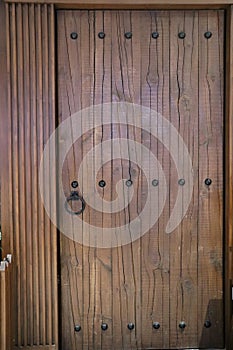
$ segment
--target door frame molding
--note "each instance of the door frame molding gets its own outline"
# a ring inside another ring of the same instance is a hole
[[[183,9],[200,9],[204,8],[208,10],[220,8],[226,10],[226,34],[225,57],[225,143],[224,149],[225,169],[225,203],[224,208],[225,212],[224,229],[225,234],[224,249],[225,260],[224,265],[225,272],[224,276],[225,284],[225,337],[226,349],[229,350],[233,348],[233,303],[232,298],[233,276],[233,0],[135,0],[45,0],[0,0],[0,7],[1,13],[4,9],[3,1],[6,3],[5,12],[9,11],[7,3],[12,3],[53,4],[56,9],[129,9]],[[2,94],[7,95],[8,76],[8,72],[3,74],[0,79],[1,101],[0,117],[2,130],[7,130],[7,120],[10,112],[7,106],[7,98]],[[3,242],[3,246],[9,253],[12,248],[12,236],[11,232],[5,232],[6,238]],[[7,43],[7,29],[3,20],[0,24],[0,35],[1,43]],[[8,179],[6,175],[7,171],[0,170],[1,180],[2,184],[7,184],[6,188],[9,188]],[[4,67],[7,59],[7,51],[0,53],[0,67]],[[11,224],[4,223],[6,216],[6,208],[4,209],[2,204],[1,209],[3,230]],[[1,149],[7,148],[7,132],[0,141]],[[55,85],[55,76],[54,81],[50,83]]]

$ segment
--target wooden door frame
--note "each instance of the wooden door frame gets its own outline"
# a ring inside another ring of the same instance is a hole
[[[224,240],[225,270],[225,323],[226,349],[229,350],[233,348],[233,319],[232,315],[233,311],[232,295],[233,277],[233,260],[232,256],[233,246],[233,0],[133,0],[40,0],[5,0],[6,5],[5,10],[8,11],[8,7],[7,3],[18,3],[53,4],[56,9],[143,9],[203,9],[225,9],[226,13],[226,35],[225,58],[225,146],[224,150],[225,164],[225,211],[224,230],[225,242]],[[0,111],[1,124],[0,137],[0,143],[1,149],[7,148],[8,142],[7,136],[8,128],[8,119],[6,116],[10,113],[7,95],[7,90],[9,87],[9,77],[5,69],[7,58],[6,52],[7,38],[7,30],[4,19],[4,5],[3,0],[0,0],[0,16],[2,19],[0,23],[0,72],[1,76],[0,83],[0,102],[1,106]],[[3,241],[4,249],[10,253],[12,251],[11,232],[11,223],[9,223],[10,202],[5,206],[1,206],[1,215],[3,234]],[[9,180],[7,173],[7,156],[1,157],[1,165],[0,176],[2,187],[6,192],[10,189]],[[9,146],[8,151],[3,153],[9,156]]]

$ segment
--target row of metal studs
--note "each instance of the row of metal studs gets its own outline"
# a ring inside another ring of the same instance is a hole
[[[206,178],[204,181],[204,182],[206,186],[210,186],[212,184],[212,180],[210,178]],[[99,187],[103,188],[107,185],[106,184],[105,180],[100,180],[99,183]],[[152,181],[152,185],[155,187],[159,185],[159,180],[155,179],[153,180]],[[180,179],[179,178],[178,183],[180,186],[184,186],[185,184],[185,179]],[[78,183],[76,180],[72,182],[71,185],[72,188],[76,188],[78,187]],[[130,180],[126,180],[126,186],[129,187],[133,184],[133,181],[129,179]]]
[[[184,329],[186,328],[186,323],[183,321],[182,320],[179,324],[179,328],[183,330]],[[155,329],[159,329],[160,327],[160,323],[158,322],[154,322],[153,321],[152,326]],[[106,331],[108,328],[108,324],[106,323],[102,323],[101,325],[101,329],[104,331]],[[210,328],[211,326],[211,322],[208,320],[206,320],[204,324],[205,329],[206,328]],[[127,326],[127,327],[129,330],[133,330],[135,327],[134,323],[129,323]],[[81,325],[75,325],[74,329],[76,333],[81,331]]]
[[[206,39],[210,39],[212,36],[212,32],[208,31],[204,33],[204,36]],[[78,33],[76,32],[72,32],[70,35],[71,39],[76,40],[78,37]],[[180,39],[184,39],[186,37],[186,33],[182,31],[178,33],[178,36]],[[126,32],[124,35],[126,39],[131,39],[133,35],[132,32]],[[152,31],[151,36],[153,39],[157,39],[159,37],[159,33],[157,32],[153,32]],[[104,39],[106,35],[104,32],[100,32],[99,31],[98,36],[100,39]]]

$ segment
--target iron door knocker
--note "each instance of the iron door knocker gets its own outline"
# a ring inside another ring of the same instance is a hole
[[[68,213],[72,215],[80,215],[85,209],[86,204],[82,196],[81,197],[77,191],[72,191],[70,196],[66,198],[65,204],[65,208]],[[81,201],[81,205],[82,205],[80,210],[76,211],[71,210],[69,205],[70,204],[68,203],[72,201]]]

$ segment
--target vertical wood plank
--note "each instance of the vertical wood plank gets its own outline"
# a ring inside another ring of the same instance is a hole
[[[221,243],[223,240],[223,218],[222,214],[223,196],[223,161],[222,157],[223,125],[223,107],[223,20],[221,12],[215,11],[199,12],[199,60],[201,60],[201,65],[199,65],[199,186],[200,192],[199,197],[198,220],[199,233],[198,238],[198,316],[199,322],[198,332],[200,339],[200,347],[208,347],[213,346],[222,348],[223,344],[222,329],[223,331],[223,310],[222,306],[223,284],[223,268],[222,264],[223,258],[223,251]],[[204,33],[208,30],[212,32],[212,36],[209,40],[204,37]],[[212,185],[206,186],[204,182],[206,178],[212,178]],[[203,325],[206,320],[210,321],[212,325],[211,328],[205,328]]]
[[[180,11],[179,13],[175,12],[170,12],[171,27],[170,28],[170,79],[171,83],[170,102],[171,110],[170,121],[174,125],[186,144],[192,157],[193,166],[198,168],[198,162],[196,149],[198,148],[198,141],[196,135],[195,128],[197,128],[198,114],[198,32],[198,13],[193,11],[187,12]],[[193,199],[189,207],[189,211],[177,229],[171,234],[170,243],[170,323],[171,327],[170,338],[170,347],[194,347],[197,343],[197,254],[197,203],[198,199],[197,182],[195,182],[194,187]],[[181,187],[178,182],[179,178],[173,176],[175,169],[172,163],[170,170],[170,208],[172,209],[175,203],[178,188]],[[182,191],[182,196],[185,196],[186,187],[190,184],[190,178],[184,178],[185,182]],[[187,334],[178,327],[181,321],[185,322],[188,329]],[[186,34],[185,39],[179,39],[178,34],[183,31]],[[178,142],[176,146],[178,152],[180,146]]]
[[[226,170],[224,179],[225,181],[225,190],[227,195],[225,195],[225,210],[226,214],[225,217],[225,260],[225,304],[225,321],[226,343],[227,349],[231,349],[233,346],[233,328],[232,305],[233,270],[233,217],[232,213],[233,209],[233,96],[232,98],[233,90],[232,83],[233,85],[233,6],[229,6],[227,10],[226,23],[226,33],[228,33],[226,40],[226,68],[225,72],[226,86],[226,92],[225,109],[226,107],[225,132],[225,170]]]
[[[15,329],[12,335],[15,347],[26,346],[41,346],[57,344],[58,337],[57,328],[58,319],[57,302],[57,251],[56,230],[51,224],[45,212],[40,198],[38,180],[38,172],[40,161],[45,143],[55,128],[55,90],[54,7],[50,5],[12,4],[7,7],[9,19],[9,54],[8,58],[9,84],[9,119],[12,125],[12,130],[8,134],[8,140],[12,157],[12,180],[9,176],[12,197],[13,225],[12,231],[13,239],[13,252],[14,258],[13,279],[16,284],[16,288],[12,290],[13,307],[17,312],[14,317],[12,329]],[[54,190],[54,198],[50,201],[56,204]]]
[[[0,74],[1,78],[0,83],[0,88],[1,92],[0,99],[1,110],[0,127],[0,148],[1,146],[0,159],[1,166],[0,175],[0,221],[2,238],[1,245],[1,255],[2,259],[5,258],[8,253],[13,253],[12,246],[12,195],[10,194],[11,166],[11,140],[8,136],[11,132],[11,123],[10,119],[6,117],[10,110],[9,100],[10,96],[8,88],[9,68],[9,22],[8,5],[0,1],[0,22],[2,26],[1,28],[0,53]],[[12,321],[13,311],[12,304],[12,274],[9,266],[5,271],[0,271],[0,289],[1,293],[0,298],[0,349],[7,350],[11,345],[11,330],[8,326]]]

